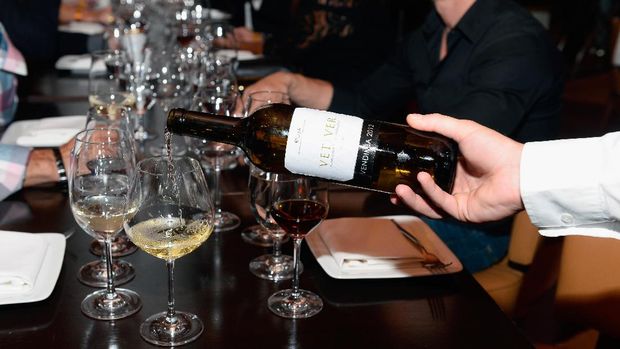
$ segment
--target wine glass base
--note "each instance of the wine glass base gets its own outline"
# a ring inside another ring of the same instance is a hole
[[[88,286],[95,287],[106,287],[107,283],[107,274],[106,265],[102,260],[98,260],[86,264],[80,268],[77,277],[79,281]],[[130,263],[123,260],[113,260],[112,267],[115,285],[122,285],[132,280],[135,276],[135,271],[133,267]]]
[[[88,295],[81,303],[81,311],[87,316],[99,320],[113,320],[125,318],[137,312],[141,309],[142,305],[141,299],[137,293],[133,291],[125,289],[117,289],[115,290],[117,297],[108,300],[107,294],[107,290],[102,290],[96,291]]]
[[[293,257],[286,255],[282,255],[276,258],[271,254],[267,254],[258,257],[252,260],[249,265],[249,269],[251,273],[260,278],[275,281],[288,280],[293,278],[294,270]],[[303,271],[303,266],[300,261],[299,270],[300,275]]]
[[[237,228],[240,224],[240,218],[234,214],[229,212],[222,212],[218,215],[216,215],[214,225],[214,232],[223,232],[232,230]]]
[[[176,346],[185,344],[195,340],[202,334],[204,327],[201,321],[196,315],[189,313],[176,311],[176,322],[172,323],[166,320],[167,312],[162,312],[152,315],[143,322],[140,327],[140,334],[144,340],[152,344],[163,346]]]
[[[269,247],[273,246],[273,240],[271,234],[265,229],[261,226],[257,224],[258,225],[253,225],[245,229],[241,234],[242,239],[247,243],[257,246],[264,247]]]
[[[128,237],[120,235],[112,240],[112,257],[121,257],[126,256],[132,254],[137,250],[137,246],[131,242]],[[103,243],[95,239],[90,245],[89,249],[91,253],[97,256],[103,256]]]
[[[302,318],[309,318],[319,313],[323,307],[323,303],[320,297],[314,293],[303,289],[299,289],[297,297],[293,297],[293,289],[287,289],[276,292],[268,298],[268,308],[275,314],[282,317],[295,319]]]

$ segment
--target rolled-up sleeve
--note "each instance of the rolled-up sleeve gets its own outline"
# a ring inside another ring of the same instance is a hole
[[[6,197],[22,188],[28,159],[30,151],[30,148],[21,147],[12,145],[0,144],[0,200],[4,200]]]

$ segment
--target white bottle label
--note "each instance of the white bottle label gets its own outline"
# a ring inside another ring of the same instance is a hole
[[[339,181],[348,181],[354,178],[355,169],[363,124],[363,119],[357,117],[336,113],[305,108],[295,108],[289,130],[285,156],[285,168],[293,173],[324,178]]]

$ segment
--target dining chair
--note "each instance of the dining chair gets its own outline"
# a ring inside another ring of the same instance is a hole
[[[609,78],[610,86],[610,90],[604,113],[600,121],[600,128],[603,133],[607,131],[612,120],[612,116],[616,113],[620,112],[620,36],[618,35],[620,32],[620,17],[613,17],[611,21],[611,33],[610,38],[611,42],[610,45],[611,49],[609,57],[610,57],[610,74]]]
[[[515,216],[511,230],[511,236],[507,256],[495,265],[474,274],[475,278],[507,315],[513,318],[525,316],[529,307],[551,290],[556,282],[561,239],[555,240],[542,237],[525,212],[521,212]]]
[[[561,259],[554,305],[556,317],[563,326],[572,329],[571,339],[587,331],[596,330],[599,334],[597,348],[618,347],[620,340],[620,240],[579,236],[570,236],[565,238]],[[579,349],[588,349],[583,345]]]

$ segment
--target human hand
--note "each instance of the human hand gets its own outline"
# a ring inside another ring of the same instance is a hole
[[[419,130],[439,133],[456,141],[460,150],[454,187],[452,193],[447,193],[437,186],[429,174],[424,172],[419,173],[417,178],[426,197],[421,196],[405,185],[398,185],[391,199],[394,204],[403,203],[412,209],[431,218],[441,218],[447,215],[460,221],[477,223],[497,220],[510,216],[523,209],[519,186],[520,174],[520,162],[523,145],[490,129],[469,120],[461,120],[438,114],[422,115],[413,114],[407,117],[407,121],[411,127]]]

